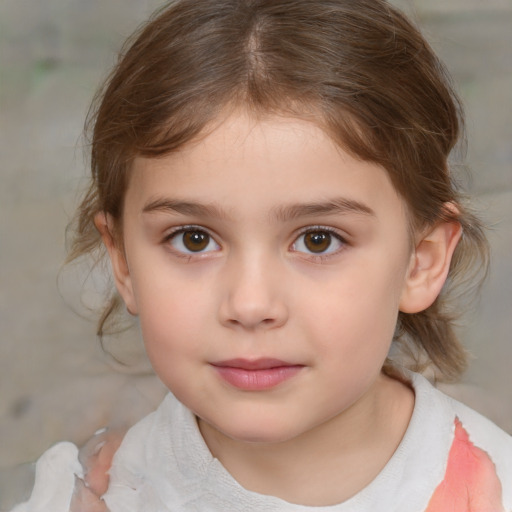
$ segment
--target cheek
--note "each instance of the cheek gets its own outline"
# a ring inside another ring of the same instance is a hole
[[[211,299],[212,295],[196,280],[195,284],[181,280],[177,277],[165,280],[159,279],[152,280],[147,277],[139,282],[135,282],[135,294],[138,307],[140,324],[144,341],[149,357],[158,364],[158,358],[167,357],[177,359],[185,353],[194,352],[204,339],[204,331],[207,327],[212,308]]]
[[[155,297],[151,300],[145,301],[143,307],[139,309],[140,326],[146,352],[153,369],[163,383],[177,396],[181,398],[187,390],[184,386],[188,381],[191,372],[190,360],[200,362],[204,354],[204,335],[200,332],[201,320],[198,315],[198,305],[186,300],[171,298],[167,295],[162,298]]]
[[[316,320],[308,327],[313,331],[317,330],[320,349],[326,359],[338,355],[343,359],[359,361],[385,359],[394,333],[398,314],[398,307],[403,281],[403,265],[398,265],[389,260],[385,263],[368,257],[368,260],[360,259],[357,265],[350,266],[350,270],[340,272],[338,276],[332,279],[328,286],[317,290],[316,300],[308,299],[307,310],[303,313]]]

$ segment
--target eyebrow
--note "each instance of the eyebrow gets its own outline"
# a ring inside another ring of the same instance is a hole
[[[272,210],[270,217],[278,220],[284,222],[304,217],[311,217],[321,215],[325,215],[354,214],[375,217],[375,212],[368,206],[356,200],[345,198],[335,198],[319,202],[303,203],[280,206]],[[225,219],[229,217],[228,212],[219,205],[213,204],[204,204],[183,200],[177,200],[166,198],[158,198],[145,205],[143,209],[143,213],[161,212],[166,212],[199,217],[207,217],[221,219]]]
[[[203,204],[189,201],[168,199],[166,198],[160,198],[152,201],[143,207],[143,213],[162,212],[176,213],[184,215],[203,217],[211,217],[223,219],[228,217],[227,212],[219,206],[212,204]]]
[[[375,217],[375,212],[368,206],[358,201],[345,198],[335,198],[329,200],[316,203],[307,203],[278,207],[274,212],[275,217],[279,220],[284,221],[292,220],[297,218],[321,215],[354,214]]]

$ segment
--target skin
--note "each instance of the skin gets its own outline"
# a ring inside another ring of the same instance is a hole
[[[412,414],[414,395],[408,386],[381,373],[391,343],[399,310],[412,313],[427,308],[435,299],[444,282],[460,230],[458,224],[438,224],[410,239],[406,206],[393,187],[385,171],[376,164],[357,160],[339,147],[316,125],[295,118],[273,117],[255,119],[238,111],[200,140],[171,155],[156,159],[136,158],[132,171],[122,219],[123,245],[114,242],[115,221],[100,212],[95,220],[110,254],[116,283],[129,311],[139,316],[146,349],[156,373],[174,394],[197,415],[199,427],[209,449],[245,488],[305,505],[323,506],[341,502],[357,493],[375,478],[396,450]],[[214,363],[232,359],[275,358],[300,368],[283,383],[265,390],[241,390],[223,379]],[[311,237],[325,242],[322,246],[311,244]]]

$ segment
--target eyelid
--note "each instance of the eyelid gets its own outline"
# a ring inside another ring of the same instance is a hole
[[[332,227],[320,225],[316,225],[312,226],[308,226],[301,229],[295,234],[291,245],[292,251],[300,254],[309,259],[318,260],[324,260],[337,255],[344,250],[349,243],[346,236],[345,236],[338,230]],[[328,233],[338,240],[343,245],[339,249],[332,252],[322,253],[305,252],[292,249],[300,237],[309,233],[313,233],[317,232],[323,232]]]
[[[217,240],[217,238],[209,229],[199,225],[191,224],[189,225],[182,225],[171,228],[171,230],[164,235],[162,242],[164,244],[171,245],[170,242],[175,236],[188,231],[194,231],[203,232],[207,234],[220,250],[221,247]],[[191,257],[201,257],[216,251],[211,250],[207,251],[187,252],[181,251],[173,247],[171,248],[172,252],[178,256],[190,258]]]
[[[184,231],[192,230],[203,231],[211,235],[210,230],[206,228],[203,226],[195,224],[186,224],[182,225],[178,225],[171,228],[169,230],[164,236],[164,240],[171,237],[177,233]]]
[[[298,230],[295,235],[294,240],[300,236],[308,233],[315,232],[326,232],[333,235],[337,238],[344,243],[348,243],[348,239],[347,235],[344,235],[340,230],[333,227],[322,225],[313,225],[311,226],[307,226]]]

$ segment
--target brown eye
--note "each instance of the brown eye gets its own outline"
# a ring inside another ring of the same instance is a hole
[[[173,248],[179,252],[188,254],[193,253],[208,252],[218,250],[219,247],[210,235],[205,231],[198,229],[184,229],[176,232],[168,239]]]
[[[208,234],[203,232],[197,231],[187,231],[183,233],[183,243],[186,248],[192,252],[196,252],[204,250],[208,245],[210,238]]]
[[[308,250],[314,253],[323,253],[330,247],[332,240],[331,234],[327,232],[309,232],[304,235],[304,244]]]
[[[327,229],[318,229],[305,232],[296,239],[292,246],[293,250],[301,253],[317,255],[325,255],[337,252],[345,246],[345,242],[341,237]]]

